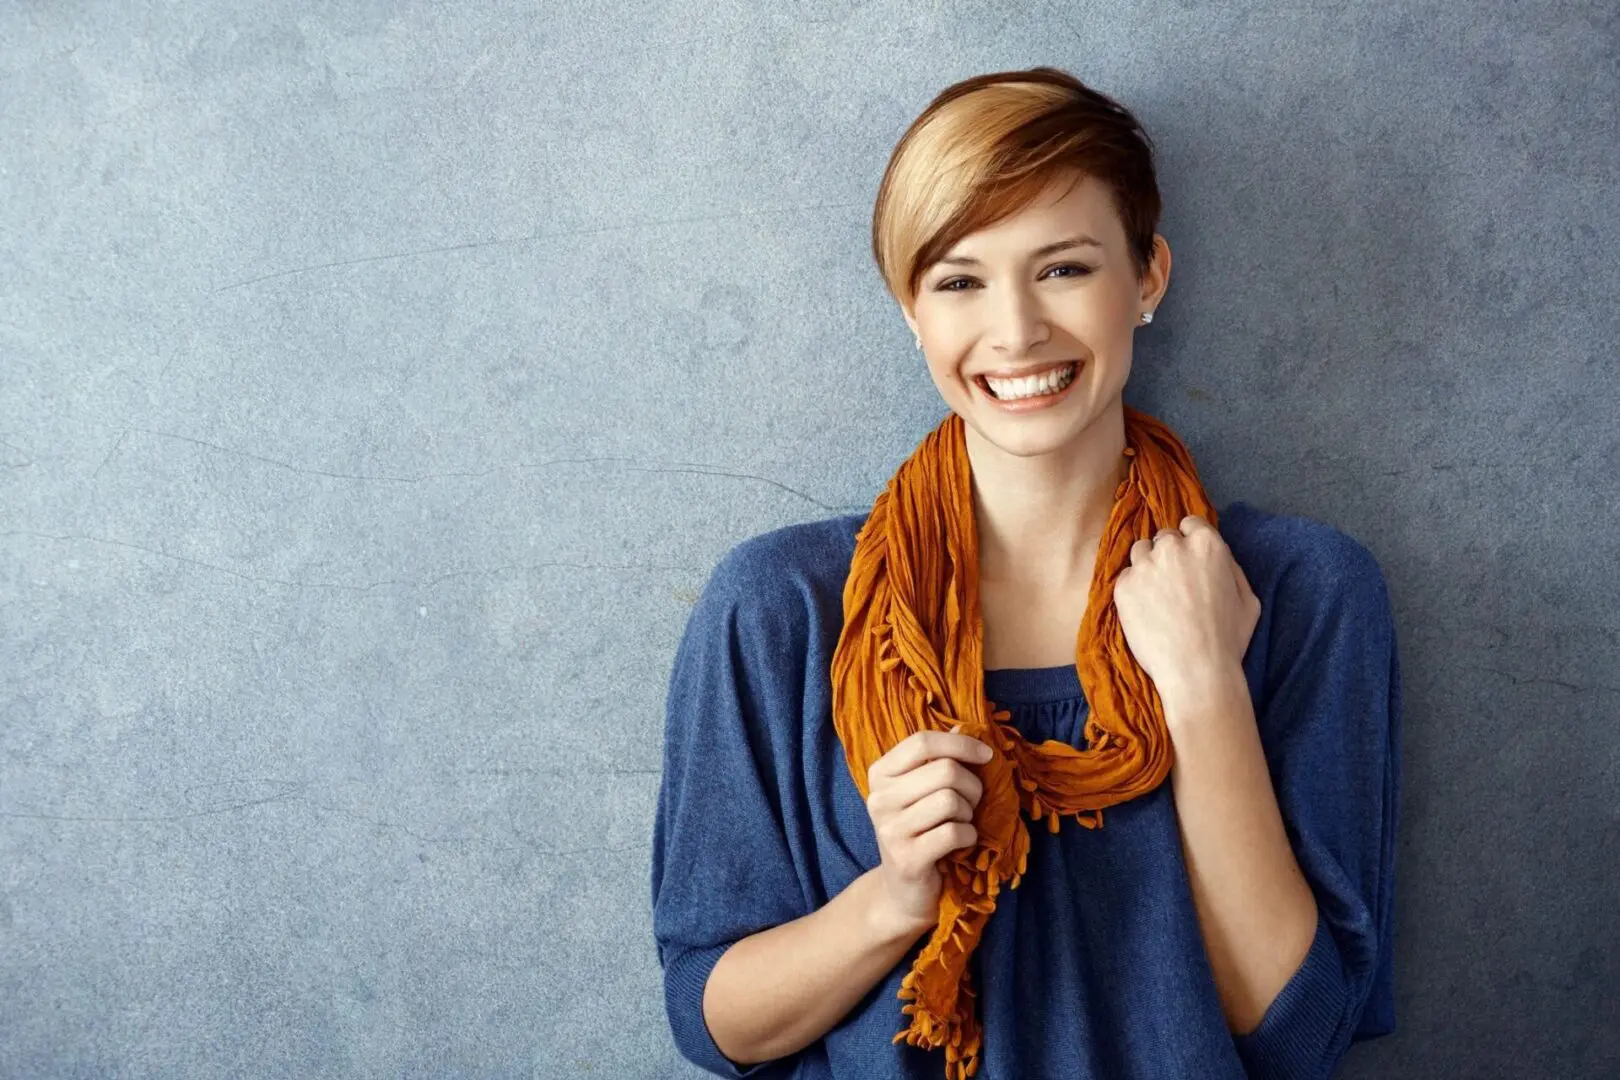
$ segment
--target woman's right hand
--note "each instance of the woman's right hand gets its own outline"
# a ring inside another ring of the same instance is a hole
[[[896,919],[919,930],[936,925],[943,877],[936,863],[950,852],[977,843],[977,829],[970,823],[983,792],[982,780],[963,763],[984,764],[993,756],[989,744],[957,732],[958,725],[947,732],[927,731],[915,732],[892,748],[869,767],[866,806],[876,833],[882,861],[877,873],[883,887],[880,891]]]

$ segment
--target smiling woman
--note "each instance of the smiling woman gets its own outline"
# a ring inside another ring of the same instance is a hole
[[[941,93],[901,137],[877,194],[872,250],[949,413],[895,472],[868,512],[787,527],[739,543],[713,572],[683,634],[669,688],[663,778],[654,836],[653,909],[671,1029],[684,1056],[729,1077],[1167,1077],[1261,1080],[1327,1076],[1353,1041],[1393,1030],[1391,926],[1401,692],[1390,603],[1378,565],[1356,541],[1326,525],[1233,502],[1218,514],[1185,444],[1165,423],[1122,402],[1135,337],[1167,290],[1170,266],[1149,140],[1127,109],[1059,70],[1042,68],[974,77]]]
[[[1121,392],[1130,370],[1132,331],[1165,292],[1170,264],[1169,246],[1159,237],[1143,270],[1138,272],[1107,185],[1071,168],[1048,183],[1019,211],[972,230],[920,276],[916,291],[901,298],[902,310],[928,360],[929,372],[946,403],[980,434],[1002,413],[1022,415],[1047,409],[1073,396],[1063,392],[1072,381],[1081,381],[1093,415]],[[1006,436],[1029,448],[1067,442],[1092,419],[1084,408],[1045,412],[1047,431],[1039,437],[1007,429]],[[1078,225],[1107,239],[1084,235],[1042,246],[1040,239]],[[1085,253],[1084,262],[1074,259],[1077,248]]]

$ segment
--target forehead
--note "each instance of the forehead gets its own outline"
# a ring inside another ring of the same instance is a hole
[[[1006,246],[1024,248],[1049,241],[1060,234],[1064,236],[1085,234],[1108,246],[1123,241],[1123,232],[1108,187],[1095,177],[1069,173],[1057,176],[1027,205],[999,220],[966,235],[946,253],[945,257],[980,254],[985,250]]]

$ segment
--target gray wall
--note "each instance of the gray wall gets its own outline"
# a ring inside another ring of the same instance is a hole
[[[1345,1077],[1592,1077],[1620,1072],[1620,745],[1617,306],[1617,7],[1611,3],[1338,4],[751,2],[669,4],[33,2],[0,8],[0,1076],[693,1076],[669,1041],[649,920],[648,861],[668,665],[695,592],[730,545],[774,526],[863,508],[943,410],[867,254],[870,205],[890,148],[932,94],[965,75],[1051,62],[1126,100],[1158,139],[1175,271],[1126,397],[1178,428],[1215,496],[1329,521],[1360,539],[1383,564],[1396,606],[1407,706],[1405,815],[1398,874],[1398,1035],[1353,1050]]]

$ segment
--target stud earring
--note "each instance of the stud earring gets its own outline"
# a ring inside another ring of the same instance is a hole
[[[1149,311],[1150,312],[1143,312],[1141,316],[1141,320],[1144,324],[1151,323],[1153,318],[1153,312]]]
[[[921,336],[917,336],[915,340],[915,348],[921,351],[922,347],[920,337]]]

